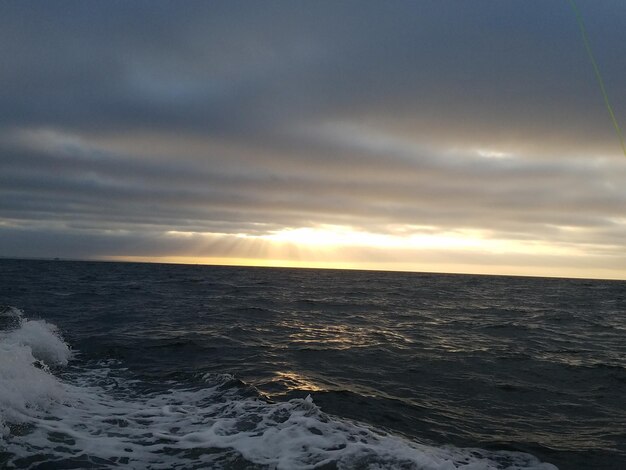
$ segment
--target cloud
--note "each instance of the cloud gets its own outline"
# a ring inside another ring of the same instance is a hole
[[[388,224],[433,224],[446,228],[456,227],[485,228],[495,233],[515,230],[548,236],[547,227],[557,225],[601,228],[622,215],[626,195],[621,189],[626,181],[626,167],[595,161],[573,160],[559,161],[487,159],[471,153],[450,155],[411,146],[411,142],[379,139],[370,147],[371,132],[354,133],[338,144],[331,139],[322,146],[320,152],[304,159],[292,158],[290,153],[271,152],[271,165],[261,157],[257,163],[248,153],[255,149],[241,149],[225,162],[219,154],[197,161],[157,161],[106,151],[74,137],[62,136],[52,132],[28,133],[27,139],[0,147],[6,156],[0,164],[5,214],[54,220],[61,214],[68,220],[100,224],[101,220],[130,224],[144,223],[164,227],[187,225],[192,220],[197,229],[220,231],[228,224],[235,233],[249,231],[251,223],[279,226],[293,226],[349,220],[353,226],[378,228]],[[344,152],[344,157],[333,160],[326,156]]]
[[[0,79],[0,237],[5,237],[0,255],[26,254],[29,245],[42,256],[62,252],[66,256],[182,256],[194,253],[194,242],[170,234],[178,231],[237,242],[240,252],[216,241],[203,256],[244,256],[238,235],[263,236],[289,228],[339,225],[373,233],[390,234],[398,227],[431,226],[435,231],[474,230],[493,240],[526,240],[581,249],[593,256],[616,255],[625,248],[626,167],[583,48],[572,12],[562,2],[265,2],[108,3],[69,1],[55,4],[12,2],[0,5],[0,58],[8,66]],[[626,7],[618,1],[579,2],[619,120],[625,122],[626,90],[619,81],[626,69],[626,57],[613,45],[626,43]],[[360,250],[360,255],[379,259],[382,254]]]
[[[448,2],[413,4],[409,2],[329,2],[251,5],[234,2],[188,2],[183,6],[115,2],[113,6],[90,2],[64,2],[63,7],[24,2],[16,5],[3,5],[2,26],[5,47],[2,62],[13,64],[4,76],[0,96],[5,124],[71,127],[75,129],[162,129],[230,135],[283,127],[287,122],[346,118],[402,121],[395,124],[425,135],[437,133],[449,141],[451,132],[465,139],[543,140],[557,133],[557,143],[593,141],[597,144],[614,137],[570,10],[559,3],[478,1],[467,4]],[[609,52],[626,39],[616,19],[625,15],[623,5],[607,2],[600,6],[582,4],[615,103],[626,103],[626,93],[618,81],[626,65],[623,54]],[[598,20],[608,21],[608,27],[598,28]]]

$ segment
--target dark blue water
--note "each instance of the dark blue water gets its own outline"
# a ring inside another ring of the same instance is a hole
[[[563,469],[626,469],[626,282],[459,275],[108,263],[0,260],[0,303],[23,311],[5,310],[4,335],[6,344],[30,343],[34,358],[50,363],[49,373],[39,368],[26,378],[12,372],[20,360],[3,350],[5,394],[12,397],[16,387],[31,387],[34,406],[16,404],[8,398],[0,404],[21,410],[5,414],[4,433],[0,435],[0,466],[42,468],[418,468],[552,468],[546,462]],[[67,365],[47,359],[60,347],[38,329],[43,326],[58,332],[74,352]],[[38,373],[52,375],[53,384],[44,383]]]

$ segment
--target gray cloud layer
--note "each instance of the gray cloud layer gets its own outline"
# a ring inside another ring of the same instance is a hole
[[[622,255],[626,250],[626,166],[583,47],[572,11],[566,1],[492,1],[462,2],[119,2],[4,2],[0,7],[0,110],[0,255],[75,256],[190,254],[189,244],[163,236],[166,231],[261,234],[287,227],[334,223],[384,233],[401,224],[431,226],[441,230],[473,229],[487,231],[495,238],[545,241],[623,260],[614,268],[626,270]],[[579,1],[618,119],[626,121],[625,3],[609,0],[601,2]],[[486,158],[479,151],[510,152],[513,158]],[[219,242],[203,253],[208,256],[228,252]]]

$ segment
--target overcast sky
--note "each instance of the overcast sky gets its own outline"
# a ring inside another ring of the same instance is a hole
[[[626,160],[603,100],[568,0],[230,2],[120,1],[3,1],[0,11],[0,256],[108,259],[314,266],[618,278],[626,279]],[[626,3],[622,0],[577,0],[618,121],[626,126]]]

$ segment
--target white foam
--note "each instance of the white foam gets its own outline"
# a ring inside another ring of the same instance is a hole
[[[9,432],[8,423],[19,423],[26,422],[39,415],[53,403],[62,401],[64,397],[64,386],[49,371],[48,365],[67,363],[71,353],[68,347],[59,336],[55,326],[42,321],[26,321],[18,309],[10,308],[2,312],[1,316],[15,319],[15,327],[7,331],[0,331],[0,434],[5,435]]]
[[[70,459],[74,456],[84,454],[116,464],[133,467],[170,468],[177,466],[184,468],[199,465],[214,466],[219,458],[232,462],[240,455],[249,462],[279,469],[306,469],[334,462],[339,469],[360,468],[382,469],[397,468],[414,468],[438,470],[555,469],[552,465],[542,463],[528,454],[508,453],[488,453],[484,451],[426,446],[395,436],[387,435],[364,426],[326,415],[316,407],[310,397],[274,404],[255,399],[237,398],[235,390],[225,397],[219,387],[213,386],[198,390],[177,390],[128,399],[116,399],[100,387],[68,385],[66,389],[69,401],[57,404],[52,413],[58,420],[32,419],[36,427],[32,433],[9,440],[6,446],[8,451],[22,457],[27,456],[31,448],[46,449],[54,460]],[[58,446],[59,436],[65,436],[63,446]]]
[[[60,335],[56,326],[43,320],[27,320],[19,309],[9,307],[2,315],[7,317],[11,317],[18,320],[18,327],[5,332],[0,332],[0,344],[30,347],[32,353],[35,358],[49,365],[67,365],[68,361],[71,357],[71,351]]]
[[[0,420],[4,433],[0,438],[0,443],[9,456],[9,465],[15,465],[19,459],[40,455],[50,461],[76,463],[77,458],[98,459],[99,464],[136,468],[227,467],[242,458],[251,463],[278,469],[312,469],[328,463],[339,468],[390,469],[473,470],[518,469],[555,470],[554,466],[541,462],[528,454],[428,446],[323,413],[309,397],[281,403],[269,403],[257,398],[246,398],[232,383],[232,376],[206,375],[206,387],[191,389],[173,388],[165,392],[137,394],[137,381],[126,380],[107,366],[64,372],[65,381],[58,380],[44,367],[37,367],[44,359],[59,364],[67,363],[70,355],[58,342],[64,344],[52,324],[22,320],[19,328],[3,334],[0,342]],[[22,423],[31,427],[13,434],[6,423]]]
[[[28,320],[22,322],[20,328],[7,334],[3,337],[0,336],[0,340],[7,345],[28,346],[31,350],[34,357],[39,360],[49,365],[66,365],[71,356],[71,352],[68,346],[59,336],[56,326],[48,323],[43,320]]]

